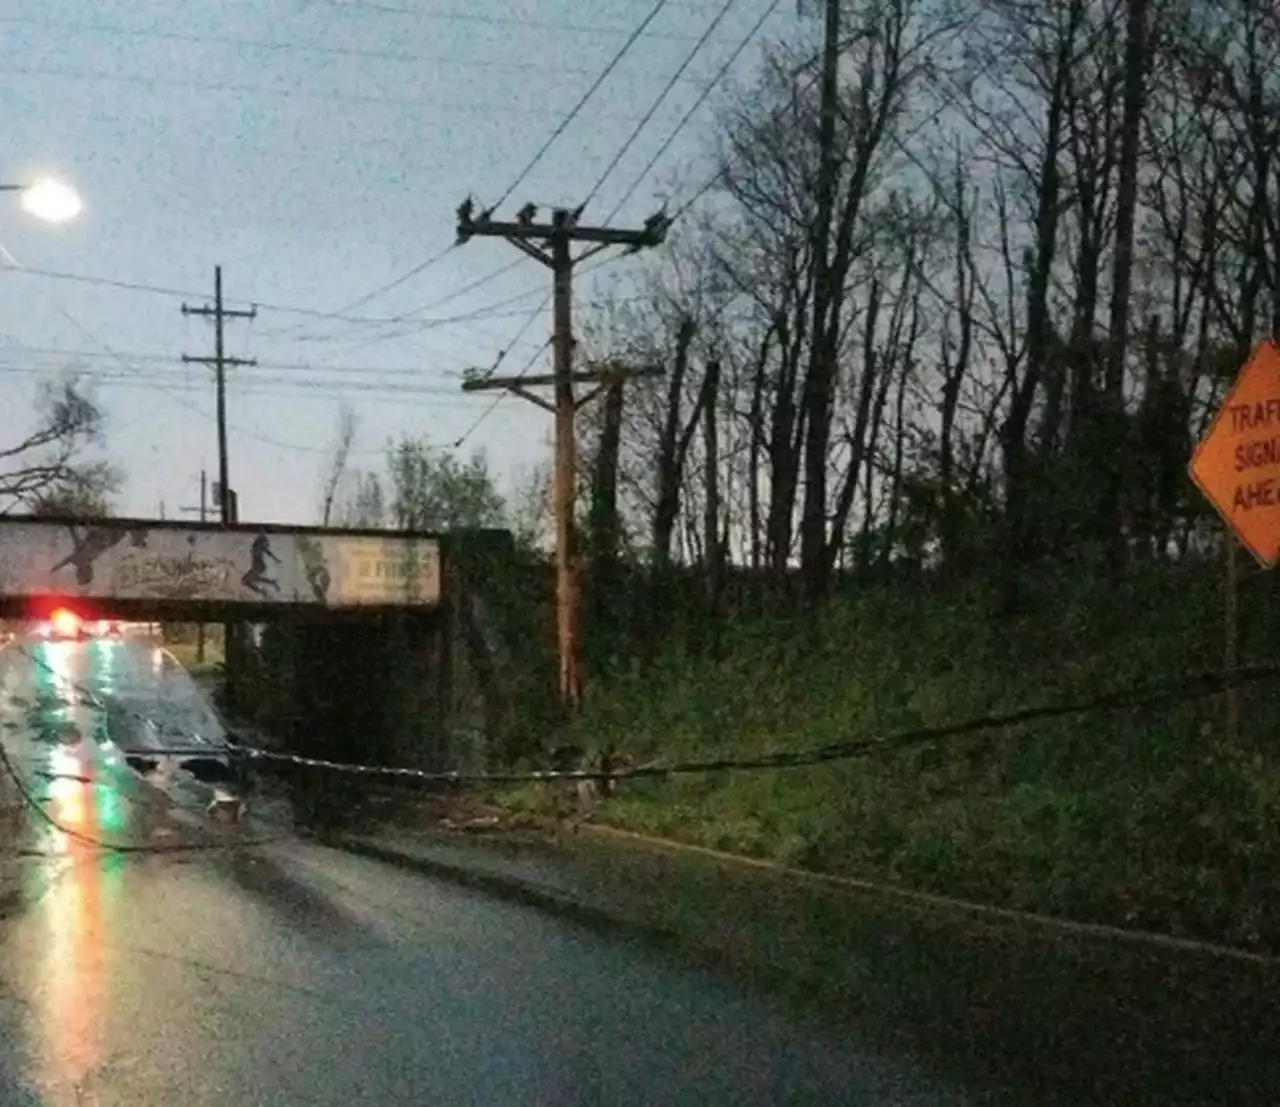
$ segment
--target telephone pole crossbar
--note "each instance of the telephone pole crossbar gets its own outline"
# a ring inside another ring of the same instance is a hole
[[[219,463],[219,480],[217,486],[221,522],[226,525],[234,521],[228,475],[226,399],[226,369],[230,367],[253,366],[257,364],[256,359],[246,359],[226,356],[224,346],[225,321],[229,319],[255,319],[257,314],[256,307],[248,310],[233,310],[225,308],[223,298],[222,268],[218,265],[215,269],[214,304],[194,308],[184,303],[181,307],[183,315],[205,317],[214,319],[215,351],[212,356],[182,356],[183,363],[211,365],[214,369],[216,389],[216,411]]]
[[[506,390],[555,414],[553,508],[556,525],[556,600],[560,698],[567,712],[576,713],[581,706],[582,690],[579,650],[580,606],[574,548],[574,503],[576,479],[575,411],[611,384],[637,376],[661,374],[661,369],[573,371],[572,282],[575,265],[605,249],[619,245],[631,254],[664,242],[671,220],[661,211],[646,219],[641,230],[582,226],[577,222],[582,210],[555,209],[549,223],[535,223],[536,207],[526,203],[514,222],[494,221],[489,211],[477,213],[470,197],[457,208],[457,239],[460,245],[473,237],[499,237],[552,270],[554,371],[550,376],[477,378],[463,382],[464,391]],[[597,384],[596,388],[580,399],[575,397],[574,384]],[[529,390],[549,386],[554,390],[551,402]],[[571,247],[578,242],[590,245],[575,258]]]

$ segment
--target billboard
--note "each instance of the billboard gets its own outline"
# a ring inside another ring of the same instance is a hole
[[[54,595],[109,599],[227,602],[336,607],[379,606],[431,606],[439,603],[441,583],[439,544],[433,539],[390,535],[377,537],[297,531],[179,527],[157,523],[116,522],[75,524],[36,520],[0,519],[0,596],[13,598]]]

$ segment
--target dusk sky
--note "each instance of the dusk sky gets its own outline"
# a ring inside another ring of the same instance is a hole
[[[493,399],[460,395],[459,376],[468,365],[488,367],[505,347],[504,372],[519,372],[548,339],[550,275],[500,240],[475,240],[344,314],[380,324],[314,316],[342,310],[440,254],[453,241],[456,205],[471,191],[482,206],[500,197],[653,7],[653,0],[117,0],[6,0],[0,19],[0,94],[6,127],[0,182],[18,184],[47,173],[75,185],[87,205],[76,222],[55,227],[29,218],[12,197],[1,196],[0,243],[23,269],[0,268],[0,445],[12,444],[31,426],[38,383],[77,367],[106,412],[106,451],[126,476],[117,511],[141,517],[198,504],[200,469],[217,470],[212,373],[180,357],[213,353],[212,326],[179,310],[209,302],[215,265],[222,264],[229,308],[259,307],[256,321],[229,323],[227,353],[261,362],[229,373],[229,457],[243,520],[315,523],[319,486],[344,397],[358,414],[357,468],[379,468],[387,439],[411,433],[445,446],[468,434]],[[577,206],[720,9],[724,0],[670,0],[602,87],[503,207],[507,218],[524,202]],[[772,0],[738,0],[591,203],[583,222],[603,220]],[[537,408],[508,396],[469,435],[462,450],[485,449],[504,485],[548,456],[549,418]],[[681,172],[692,190],[713,171],[716,90],[614,220],[632,226],[656,209],[665,185]],[[759,64],[763,42],[796,27],[795,3],[784,0],[729,73],[743,79]],[[630,258],[578,282],[579,311],[636,263]]]

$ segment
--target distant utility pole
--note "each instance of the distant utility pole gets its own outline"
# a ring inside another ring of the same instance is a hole
[[[207,472],[202,468],[200,475],[200,503],[198,507],[190,506],[181,506],[178,510],[189,513],[198,512],[200,522],[204,524],[207,520],[208,498],[208,491]],[[197,626],[197,663],[203,663],[205,659],[205,625],[202,621]]]
[[[534,223],[537,207],[527,203],[512,222],[493,221],[491,210],[473,216],[474,204],[470,197],[457,208],[457,235],[460,245],[474,236],[501,237],[551,270],[553,278],[554,373],[547,377],[493,377],[464,381],[463,390],[505,389],[555,414],[555,443],[553,505],[556,525],[556,598],[560,696],[565,709],[572,714],[581,707],[582,690],[579,657],[579,599],[574,560],[574,506],[576,477],[575,416],[577,408],[595,397],[608,382],[640,375],[653,375],[653,370],[625,370],[613,368],[577,373],[573,372],[572,281],[575,265],[609,247],[623,246],[631,253],[663,243],[671,221],[662,211],[648,218],[640,230],[578,226],[580,210],[555,209],[549,223]],[[578,401],[574,395],[574,383],[595,383],[598,387]],[[552,403],[528,390],[540,386],[553,386]],[[590,247],[574,258],[570,249],[575,242],[590,243]]]
[[[225,371],[227,367],[254,366],[257,359],[242,359],[226,356],[224,350],[224,324],[227,319],[255,319],[256,307],[246,311],[229,310],[224,307],[221,265],[215,269],[214,304],[193,308],[184,303],[181,308],[183,315],[208,317],[214,319],[215,333],[215,352],[212,357],[183,355],[183,363],[197,363],[214,366],[216,385],[216,410],[219,458],[219,473],[218,492],[221,522],[226,525],[234,521],[229,492],[227,445]]]

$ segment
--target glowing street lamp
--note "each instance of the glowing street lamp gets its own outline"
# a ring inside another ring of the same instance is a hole
[[[41,220],[54,223],[65,222],[75,218],[83,208],[82,200],[73,188],[53,179],[43,178],[26,185],[0,184],[0,192],[15,192],[20,194],[20,203],[27,213]]]

